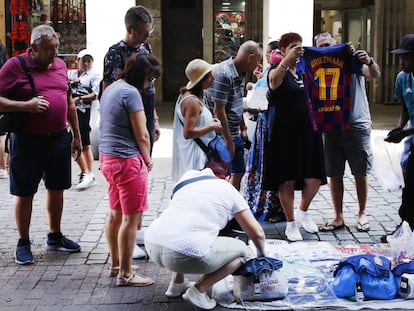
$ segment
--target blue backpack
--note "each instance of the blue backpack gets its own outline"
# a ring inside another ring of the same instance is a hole
[[[366,298],[387,300],[395,298],[398,291],[397,283],[393,273],[391,271],[391,262],[386,258],[387,257],[369,254],[365,254],[361,255],[355,255],[341,260],[334,273],[334,280],[330,282],[330,284],[336,296],[340,298],[348,298],[356,295],[356,286],[360,283],[363,293]]]

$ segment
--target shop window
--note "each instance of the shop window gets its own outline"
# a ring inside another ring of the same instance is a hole
[[[55,30],[60,36],[59,57],[65,60],[68,68],[75,68],[76,57],[78,52],[86,47],[86,19],[85,0],[50,0],[50,20]]]
[[[244,42],[245,25],[245,1],[228,1],[214,0],[214,31],[213,29],[214,37],[214,61],[216,63],[235,55],[240,45]]]

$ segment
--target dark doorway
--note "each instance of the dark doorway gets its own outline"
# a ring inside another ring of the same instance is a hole
[[[202,1],[194,0],[167,0],[162,2],[162,22],[163,46],[162,51],[163,59],[163,102],[171,102],[176,100],[178,93],[180,87],[186,84],[187,80],[184,73],[185,67],[189,61],[195,58],[203,58],[203,51],[202,28],[203,23],[202,12]]]

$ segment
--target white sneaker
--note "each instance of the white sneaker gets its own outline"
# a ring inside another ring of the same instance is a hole
[[[290,222],[287,222],[285,233],[286,237],[288,240],[293,242],[296,241],[302,241],[303,239],[296,222],[294,221]]]
[[[195,282],[190,282],[186,279],[185,278],[183,283],[175,283],[173,278],[172,278],[166,291],[165,294],[168,297],[173,298],[181,296],[187,289],[195,284]]]
[[[306,212],[299,210],[295,213],[295,218],[304,229],[306,231],[310,233],[315,233],[319,232],[319,230],[318,226],[314,223],[309,213],[309,212],[306,211]]]
[[[0,179],[4,179],[8,178],[8,174],[7,170],[3,169],[0,169]]]
[[[79,183],[75,187],[76,190],[84,190],[88,188],[96,185],[96,181],[93,173],[87,173],[89,174],[83,173],[82,172],[79,176]]]
[[[132,258],[135,259],[137,259],[142,258],[147,256],[147,253],[143,250],[137,245],[135,245]]]
[[[189,287],[183,295],[183,299],[202,309],[211,309],[215,308],[216,304],[215,300],[208,297],[207,293],[203,293],[199,292],[197,288],[193,285],[194,286]]]

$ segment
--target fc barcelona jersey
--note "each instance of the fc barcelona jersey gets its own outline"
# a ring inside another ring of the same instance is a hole
[[[348,52],[345,44],[342,44],[333,46],[321,48],[311,47],[304,47],[305,51],[304,55],[297,65],[297,70],[298,74],[303,74],[304,78],[306,97],[314,129],[325,132],[335,130],[343,130],[349,127],[350,112],[352,99],[351,94],[351,73],[362,75],[361,64],[357,58]]]

